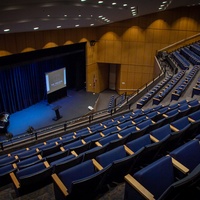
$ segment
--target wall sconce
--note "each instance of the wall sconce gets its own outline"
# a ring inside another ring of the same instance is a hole
[[[96,40],[90,40],[90,46],[95,46]]]

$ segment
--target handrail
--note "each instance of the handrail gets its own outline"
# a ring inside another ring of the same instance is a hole
[[[195,39],[199,37],[200,37],[200,33],[197,34],[192,36],[185,39],[179,41],[167,46],[167,47],[164,48],[157,51],[157,53],[160,52],[170,50],[172,51],[179,48],[183,46],[183,44],[186,45],[190,44],[191,42],[192,44],[191,39],[194,43],[193,39]]]

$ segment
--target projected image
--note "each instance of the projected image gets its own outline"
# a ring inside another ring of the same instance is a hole
[[[46,82],[46,86],[47,94],[51,93],[60,89],[66,87],[66,68],[61,68],[61,69],[50,72],[45,74]]]

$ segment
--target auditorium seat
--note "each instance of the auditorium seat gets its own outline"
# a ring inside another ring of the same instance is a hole
[[[176,163],[174,163],[171,157],[167,156],[165,156],[148,165],[140,170],[133,174],[127,174],[125,177],[125,191],[124,198],[125,200],[140,199],[159,199],[162,195],[172,184],[176,182],[176,172],[175,167],[177,167]],[[184,170],[184,166],[180,164],[178,167]]]
[[[40,162],[44,162],[46,160],[40,155],[35,155],[37,156],[33,156],[31,157],[18,162],[17,164],[16,162],[16,165],[19,171],[20,170],[36,164]]]
[[[52,168],[53,167],[49,166],[48,162],[44,161],[31,166],[20,170],[15,172],[11,172],[10,175],[11,178],[16,192],[16,195],[19,196],[23,194],[25,194],[31,191],[35,191],[36,189],[40,188],[48,183],[52,182],[51,181]]]
[[[17,171],[17,167],[15,163],[13,164],[8,164],[2,167],[0,167],[0,187],[3,186],[4,186],[9,183],[11,183],[11,180],[9,175],[11,172],[15,172]]]
[[[72,154],[71,154],[67,156],[54,161],[49,164],[53,167],[53,172],[56,173],[58,173],[74,166],[81,163],[83,160],[83,155],[80,155],[76,156]]]
[[[104,185],[104,181],[106,180],[106,176],[109,171],[110,167],[109,165],[108,167],[98,171],[95,167],[92,160],[88,160],[88,161],[83,162],[62,172],[55,174],[52,175],[54,186],[54,191],[55,197],[57,200],[68,199],[94,199],[97,195],[98,197],[98,192],[100,192]]]
[[[137,153],[132,153],[132,151],[130,151],[130,149],[125,146],[121,145],[121,146],[115,148],[102,154],[98,155],[95,159],[96,163],[95,161],[94,165],[95,163],[96,167],[100,167],[100,169],[108,167],[110,164],[111,166],[111,170],[108,175],[107,183],[110,184],[113,182],[121,182],[123,179],[125,174],[130,170],[132,166],[136,161],[141,151],[135,152]]]
[[[192,140],[188,142],[175,149],[168,154],[186,167],[188,168],[189,172],[190,172],[196,167],[200,164],[200,147],[199,140]]]

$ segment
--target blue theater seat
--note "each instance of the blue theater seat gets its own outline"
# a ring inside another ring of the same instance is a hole
[[[28,192],[33,191],[45,185],[51,181],[52,167],[45,161],[46,162],[41,162],[26,168],[20,170],[15,172],[11,172],[10,175],[11,178],[15,189],[16,191],[17,196],[24,194]]]
[[[199,140],[192,140],[182,145],[171,152],[170,151],[169,155],[174,158],[189,169],[189,171],[191,171],[200,164],[200,147]]]
[[[159,199],[162,195],[172,184],[176,182],[176,171],[174,167],[174,163],[172,162],[172,158],[168,157],[170,156],[166,156],[159,159],[140,170],[132,175],[128,173],[125,177],[125,191],[124,198],[125,200],[140,199],[140,200],[145,199]]]
[[[110,166],[108,166],[108,167],[98,171],[94,165],[92,160],[88,160],[88,161],[83,162],[62,172],[55,174],[52,175],[54,185],[54,189],[55,197],[57,200],[68,199],[94,199],[97,195],[98,197],[98,192],[103,188],[107,173],[109,172]]]

